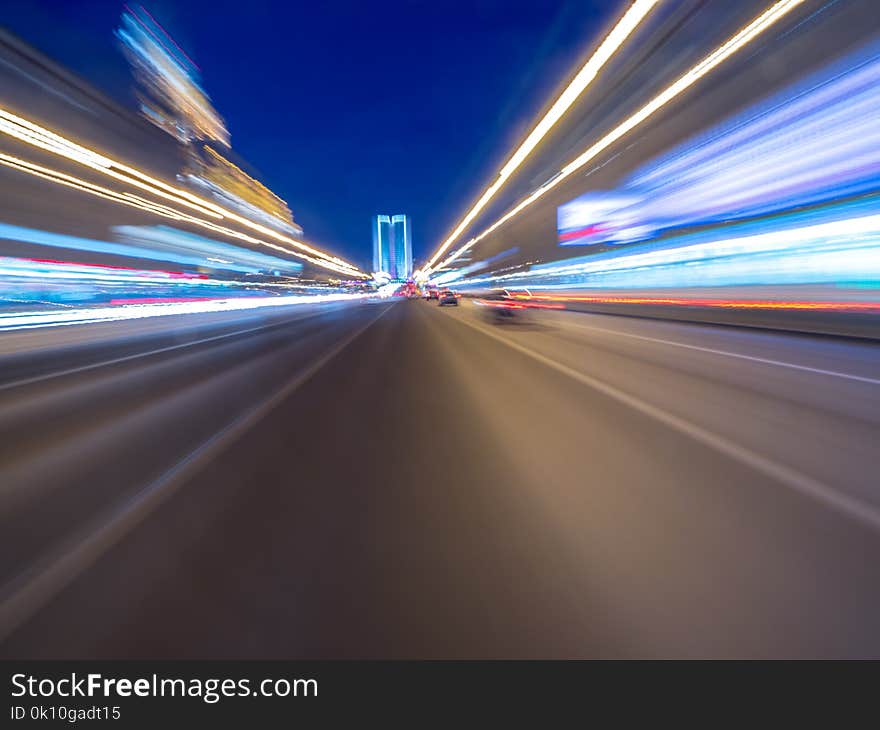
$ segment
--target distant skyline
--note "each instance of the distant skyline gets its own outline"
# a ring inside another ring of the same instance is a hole
[[[309,239],[368,269],[371,264],[371,240],[365,224],[378,210],[405,211],[418,222],[419,237],[413,252],[416,264],[428,254],[495,172],[503,156],[521,136],[554,89],[575,64],[596,33],[621,6],[619,2],[571,0],[480,0],[436,3],[411,0],[294,4],[257,0],[245,4],[228,0],[158,0],[144,4],[202,70],[205,88],[228,125],[234,147],[270,189],[286,200]],[[118,0],[6,0],[0,13],[4,26],[107,93],[133,109],[132,78],[113,35],[124,6]],[[395,39],[393,43],[375,43],[379,37]]]

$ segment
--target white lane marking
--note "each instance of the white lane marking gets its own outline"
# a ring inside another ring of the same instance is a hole
[[[235,331],[146,351],[76,367],[64,370],[26,378],[0,385],[0,392],[41,382],[118,364],[198,345],[281,326],[295,322],[301,322],[318,316],[322,313],[315,313],[282,322],[276,322],[247,329]]]
[[[600,332],[646,341],[674,346],[714,354],[777,366],[790,368],[822,375],[832,376],[876,385],[880,385],[880,379],[801,365],[793,363],[764,358],[723,350],[687,344],[675,341],[618,331],[594,326],[571,322],[571,326],[577,329]]]
[[[218,456],[309,380],[385,314],[391,307],[387,306],[375,317],[331,348],[261,404],[243,414],[207,440],[163,474],[130,497],[108,515],[82,530],[80,534],[45,555],[0,588],[0,642],[38,611],[147,517],[207,464]]]
[[[813,498],[848,516],[853,517],[875,529],[880,530],[880,510],[863,501],[841,493],[829,486],[797,470],[768,458],[687,420],[659,408],[598,379],[567,366],[460,317],[456,320],[563,374],[668,426],[721,453],[734,459],[782,483],[798,492]]]

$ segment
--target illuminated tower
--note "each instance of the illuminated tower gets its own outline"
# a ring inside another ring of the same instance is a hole
[[[384,272],[394,279],[406,280],[412,276],[412,240],[411,221],[407,215],[376,215],[372,219],[373,255],[373,272]]]
[[[391,275],[390,252],[390,248],[391,228],[390,217],[386,215],[375,215],[372,219],[373,257],[373,271],[377,273],[382,272]]]

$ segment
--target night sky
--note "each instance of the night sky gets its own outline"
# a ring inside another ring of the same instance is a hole
[[[408,213],[413,219],[415,262],[426,257],[489,180],[512,145],[520,140],[549,96],[582,59],[592,40],[622,4],[611,0],[366,0],[304,1],[151,0],[144,5],[203,70],[203,84],[231,131],[233,149],[288,204],[309,238],[360,265],[370,266],[370,217],[376,213]],[[118,0],[3,0],[2,19],[7,28],[125,104],[133,106],[130,73],[112,34],[124,5]]]

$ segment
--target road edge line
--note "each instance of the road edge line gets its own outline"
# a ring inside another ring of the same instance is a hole
[[[794,469],[744,447],[692,422],[668,412],[599,379],[578,371],[462,318],[456,320],[561,373],[655,420],[660,422],[732,459],[752,468],[800,493],[824,504],[843,514],[856,519],[871,528],[880,531],[880,510],[861,500],[839,492],[833,488]]]

